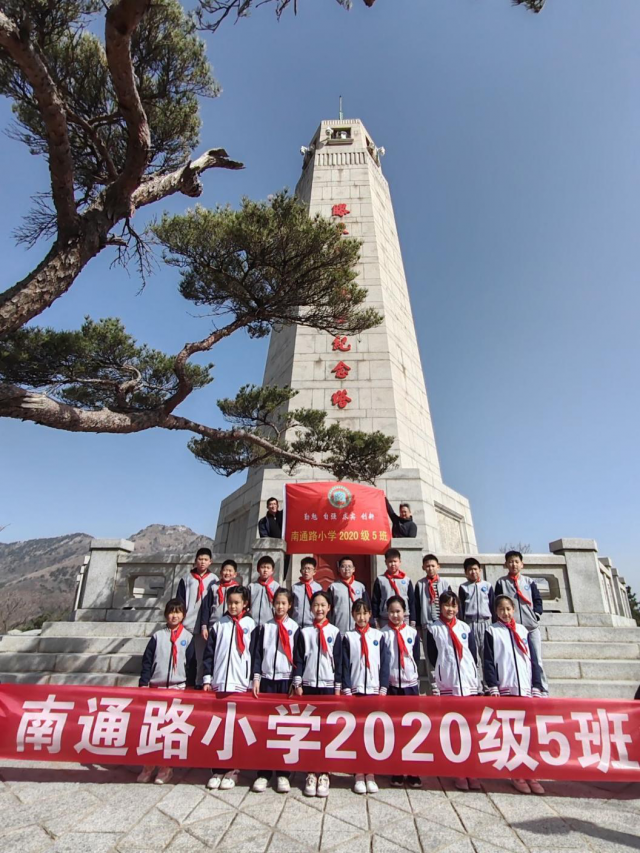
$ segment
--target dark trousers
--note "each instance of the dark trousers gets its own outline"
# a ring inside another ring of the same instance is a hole
[[[291,684],[291,681],[287,679],[283,680],[276,680],[261,678],[260,685],[260,693],[273,694],[288,695]],[[273,771],[269,770],[259,770],[257,776],[260,778],[270,779],[272,775]],[[284,771],[278,770],[275,775],[290,778],[290,771]]]
[[[419,695],[419,689],[417,685],[413,686],[403,687],[395,687],[390,685],[388,688],[388,695],[395,696],[415,696]]]
[[[315,687],[303,685],[303,695],[334,695],[336,690],[332,687]]]

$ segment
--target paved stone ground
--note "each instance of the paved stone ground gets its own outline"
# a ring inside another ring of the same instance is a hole
[[[69,765],[65,764],[0,762],[0,850],[4,853],[135,853],[145,851],[173,853],[309,853],[314,850],[335,853],[560,853],[625,853],[640,849],[640,783],[624,785],[546,782],[547,796],[520,796],[506,781],[486,782],[484,793],[456,792],[450,780],[425,779],[423,791],[389,789],[386,777],[380,777],[381,789],[377,795],[359,796],[352,793],[348,777],[333,777],[329,799],[306,799],[301,792],[302,777],[296,776],[291,794],[250,793],[248,776],[231,792],[205,792],[206,771],[176,771],[174,784],[163,786],[135,784],[136,768]]]

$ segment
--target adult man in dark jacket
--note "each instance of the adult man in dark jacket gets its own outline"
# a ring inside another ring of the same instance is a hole
[[[274,497],[270,497],[267,501],[267,512],[265,516],[259,520],[258,524],[259,534],[259,538],[271,538],[282,539],[283,511],[279,509],[279,501]]]
[[[396,514],[388,500],[386,500],[387,511],[392,523],[392,538],[417,538],[417,527],[412,518],[410,505],[407,503],[401,503],[399,507],[399,515]]]

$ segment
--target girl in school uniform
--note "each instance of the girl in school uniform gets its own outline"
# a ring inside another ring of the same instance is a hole
[[[312,626],[304,628],[299,632],[294,654],[294,674],[293,683],[296,695],[339,695],[341,690],[342,668],[342,646],[340,633],[337,627],[329,623],[328,617],[331,607],[329,595],[322,590],[313,594],[311,606],[314,621]],[[327,797],[329,793],[330,781],[328,773],[308,773],[303,794],[307,796]]]
[[[252,669],[256,637],[254,620],[246,614],[249,598],[248,589],[243,586],[236,586],[229,589],[226,596],[227,610],[224,616],[211,627],[203,661],[204,670],[203,689],[224,694],[245,693],[251,689]],[[206,788],[226,790],[233,788],[237,782],[238,770],[225,771],[213,768]]]
[[[427,652],[434,676],[434,695],[451,696],[473,696],[479,693],[478,671],[477,673],[475,639],[468,624],[457,619],[459,599],[455,593],[448,591],[439,595],[439,617],[428,626],[426,637]],[[460,790],[481,790],[481,786],[476,779],[461,777],[454,779],[455,786]]]
[[[349,696],[386,695],[389,683],[390,654],[387,640],[381,631],[371,627],[370,623],[372,612],[368,599],[360,599],[355,601],[352,607],[352,615],[355,625],[354,630],[346,632],[342,641],[343,656],[342,679],[343,694]],[[354,792],[358,794],[375,793],[379,790],[373,774],[355,774]]]
[[[273,600],[273,618],[258,629],[253,668],[253,694],[257,699],[261,693],[289,695],[291,689],[293,676],[293,654],[299,630],[296,622],[288,616],[293,604],[293,594],[285,588],[277,588]],[[260,770],[252,787],[253,791],[259,793],[264,792],[272,775],[271,770]],[[276,784],[275,788],[278,793],[286,793],[290,791],[289,771],[278,771],[276,775]]]
[[[405,623],[405,600],[400,596],[393,595],[387,601],[388,624],[382,632],[388,643],[390,654],[390,669],[388,695],[408,695],[415,696],[419,695],[419,676],[418,667],[420,659],[420,644],[417,629]],[[421,788],[421,779],[416,776],[402,776],[396,775],[391,778],[392,787],[400,787],[405,783],[414,788]]]

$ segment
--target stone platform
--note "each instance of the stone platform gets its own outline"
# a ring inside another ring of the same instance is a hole
[[[640,848],[640,784],[548,782],[545,797],[518,795],[505,780],[486,782],[483,792],[457,792],[449,779],[426,778],[420,791],[388,788],[388,779],[380,776],[381,789],[377,795],[357,796],[350,791],[350,777],[333,777],[329,799],[305,798],[300,791],[302,776],[295,776],[290,794],[253,794],[248,787],[252,777],[241,777],[238,787],[228,792],[205,792],[206,770],[176,771],[173,784],[163,786],[135,784],[136,768],[0,761],[0,841],[4,853],[196,853],[312,853],[507,853],[629,853]]]

